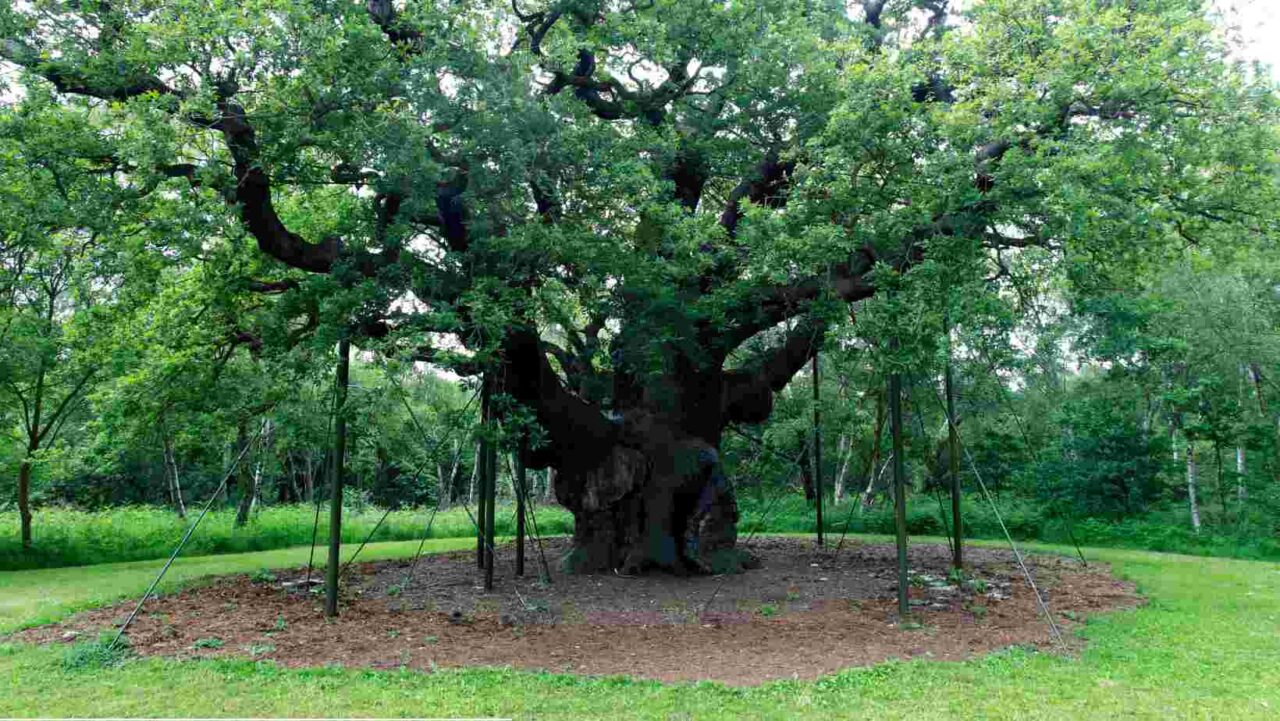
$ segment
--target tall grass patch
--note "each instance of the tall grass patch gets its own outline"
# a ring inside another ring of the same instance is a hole
[[[0,571],[85,565],[167,557],[195,517],[181,518],[166,508],[132,506],[92,512],[57,508],[38,511],[33,519],[33,547],[22,549],[17,512],[0,512]],[[328,543],[328,513],[323,507],[316,527],[314,506],[284,505],[261,508],[245,527],[234,527],[235,509],[211,510],[184,549],[184,555],[207,555],[270,550],[312,543],[314,527],[318,545]],[[423,537],[432,509],[393,510],[378,527],[383,510],[369,507],[344,509],[342,543],[362,543],[377,526],[371,541],[415,540]],[[427,538],[455,538],[475,535],[474,523],[464,508],[454,508],[436,513]],[[546,506],[536,509],[537,530],[546,536],[571,532],[572,516],[561,508]],[[515,529],[514,507],[501,505],[496,510],[496,535],[512,535]]]

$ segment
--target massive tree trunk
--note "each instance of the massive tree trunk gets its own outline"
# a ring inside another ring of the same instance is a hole
[[[557,500],[575,515],[574,548],[565,560],[566,568],[578,572],[617,571],[630,575],[653,567],[678,573],[740,570],[746,558],[735,550],[737,513],[736,498],[722,471],[716,446],[705,440],[679,434],[673,424],[654,429],[653,442],[641,448],[616,445],[604,461],[593,469],[558,473],[555,486]]]
[[[719,449],[722,434],[729,423],[762,423],[772,410],[773,397],[813,355],[818,328],[804,324],[792,330],[767,361],[730,370],[724,367],[726,352],[707,351],[695,359],[697,349],[662,347],[664,373],[630,374],[629,357],[651,362],[643,353],[652,346],[630,346],[625,327],[614,347],[615,368],[609,398],[602,402],[569,390],[546,358],[544,342],[532,331],[510,330],[503,342],[503,391],[535,411],[546,442],[530,451],[525,461],[530,468],[556,468],[555,496],[574,515],[574,545],[564,562],[569,571],[636,573],[655,568],[677,573],[739,571],[750,558],[735,548],[738,513],[734,493],[721,467]],[[697,340],[703,349],[714,349],[715,329],[709,329]]]

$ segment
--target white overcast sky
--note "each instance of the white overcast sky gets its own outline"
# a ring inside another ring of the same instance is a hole
[[[1246,59],[1261,61],[1270,65],[1274,74],[1280,63],[1280,0],[1216,0],[1215,4],[1224,14],[1228,24],[1236,30],[1244,44],[1241,52]]]

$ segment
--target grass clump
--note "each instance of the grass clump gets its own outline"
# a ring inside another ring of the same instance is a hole
[[[116,632],[104,632],[94,640],[78,641],[66,648],[61,659],[61,668],[70,671],[89,670],[110,668],[119,666],[132,654],[126,637],[121,637],[119,642],[115,642]]]

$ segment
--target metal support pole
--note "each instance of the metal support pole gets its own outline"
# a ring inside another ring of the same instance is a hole
[[[492,591],[493,585],[495,560],[494,556],[495,532],[495,519],[497,468],[497,445],[492,438],[486,441],[487,450],[486,467],[486,499],[484,525],[484,587],[486,591]]]
[[[946,337],[946,358],[944,378],[948,432],[948,446],[951,493],[953,546],[953,567],[958,570],[963,568],[963,557],[960,470],[958,431],[955,422],[953,372],[950,335],[951,329],[948,311],[944,309],[944,333]]]
[[[338,616],[338,590],[340,559],[343,482],[345,472],[346,428],[345,405],[349,386],[350,340],[344,336],[339,343],[336,376],[336,394],[334,428],[333,470],[331,481],[330,534],[328,560],[326,571],[326,592],[325,615],[332,618]]]
[[[481,404],[481,433],[476,460],[477,466],[475,470],[477,495],[476,528],[476,561],[478,569],[483,569],[485,564],[485,531],[487,482],[488,470],[488,430],[490,399],[490,385],[489,376],[486,372],[482,377]]]
[[[817,546],[821,548],[824,544],[823,515],[822,451],[822,438],[820,404],[820,387],[819,354],[815,351],[812,360],[813,426],[813,470],[816,502]]]
[[[898,582],[898,608],[900,617],[904,617],[909,613],[908,592],[909,581],[908,576],[905,482],[905,471],[903,461],[901,394],[901,379],[897,373],[893,373],[889,380],[891,431],[893,454],[894,513],[896,537]]]
[[[522,432],[520,445],[515,457],[515,476],[513,483],[516,499],[516,576],[524,576],[525,548],[525,517],[527,506],[527,482],[524,455],[527,445],[527,438]]]

